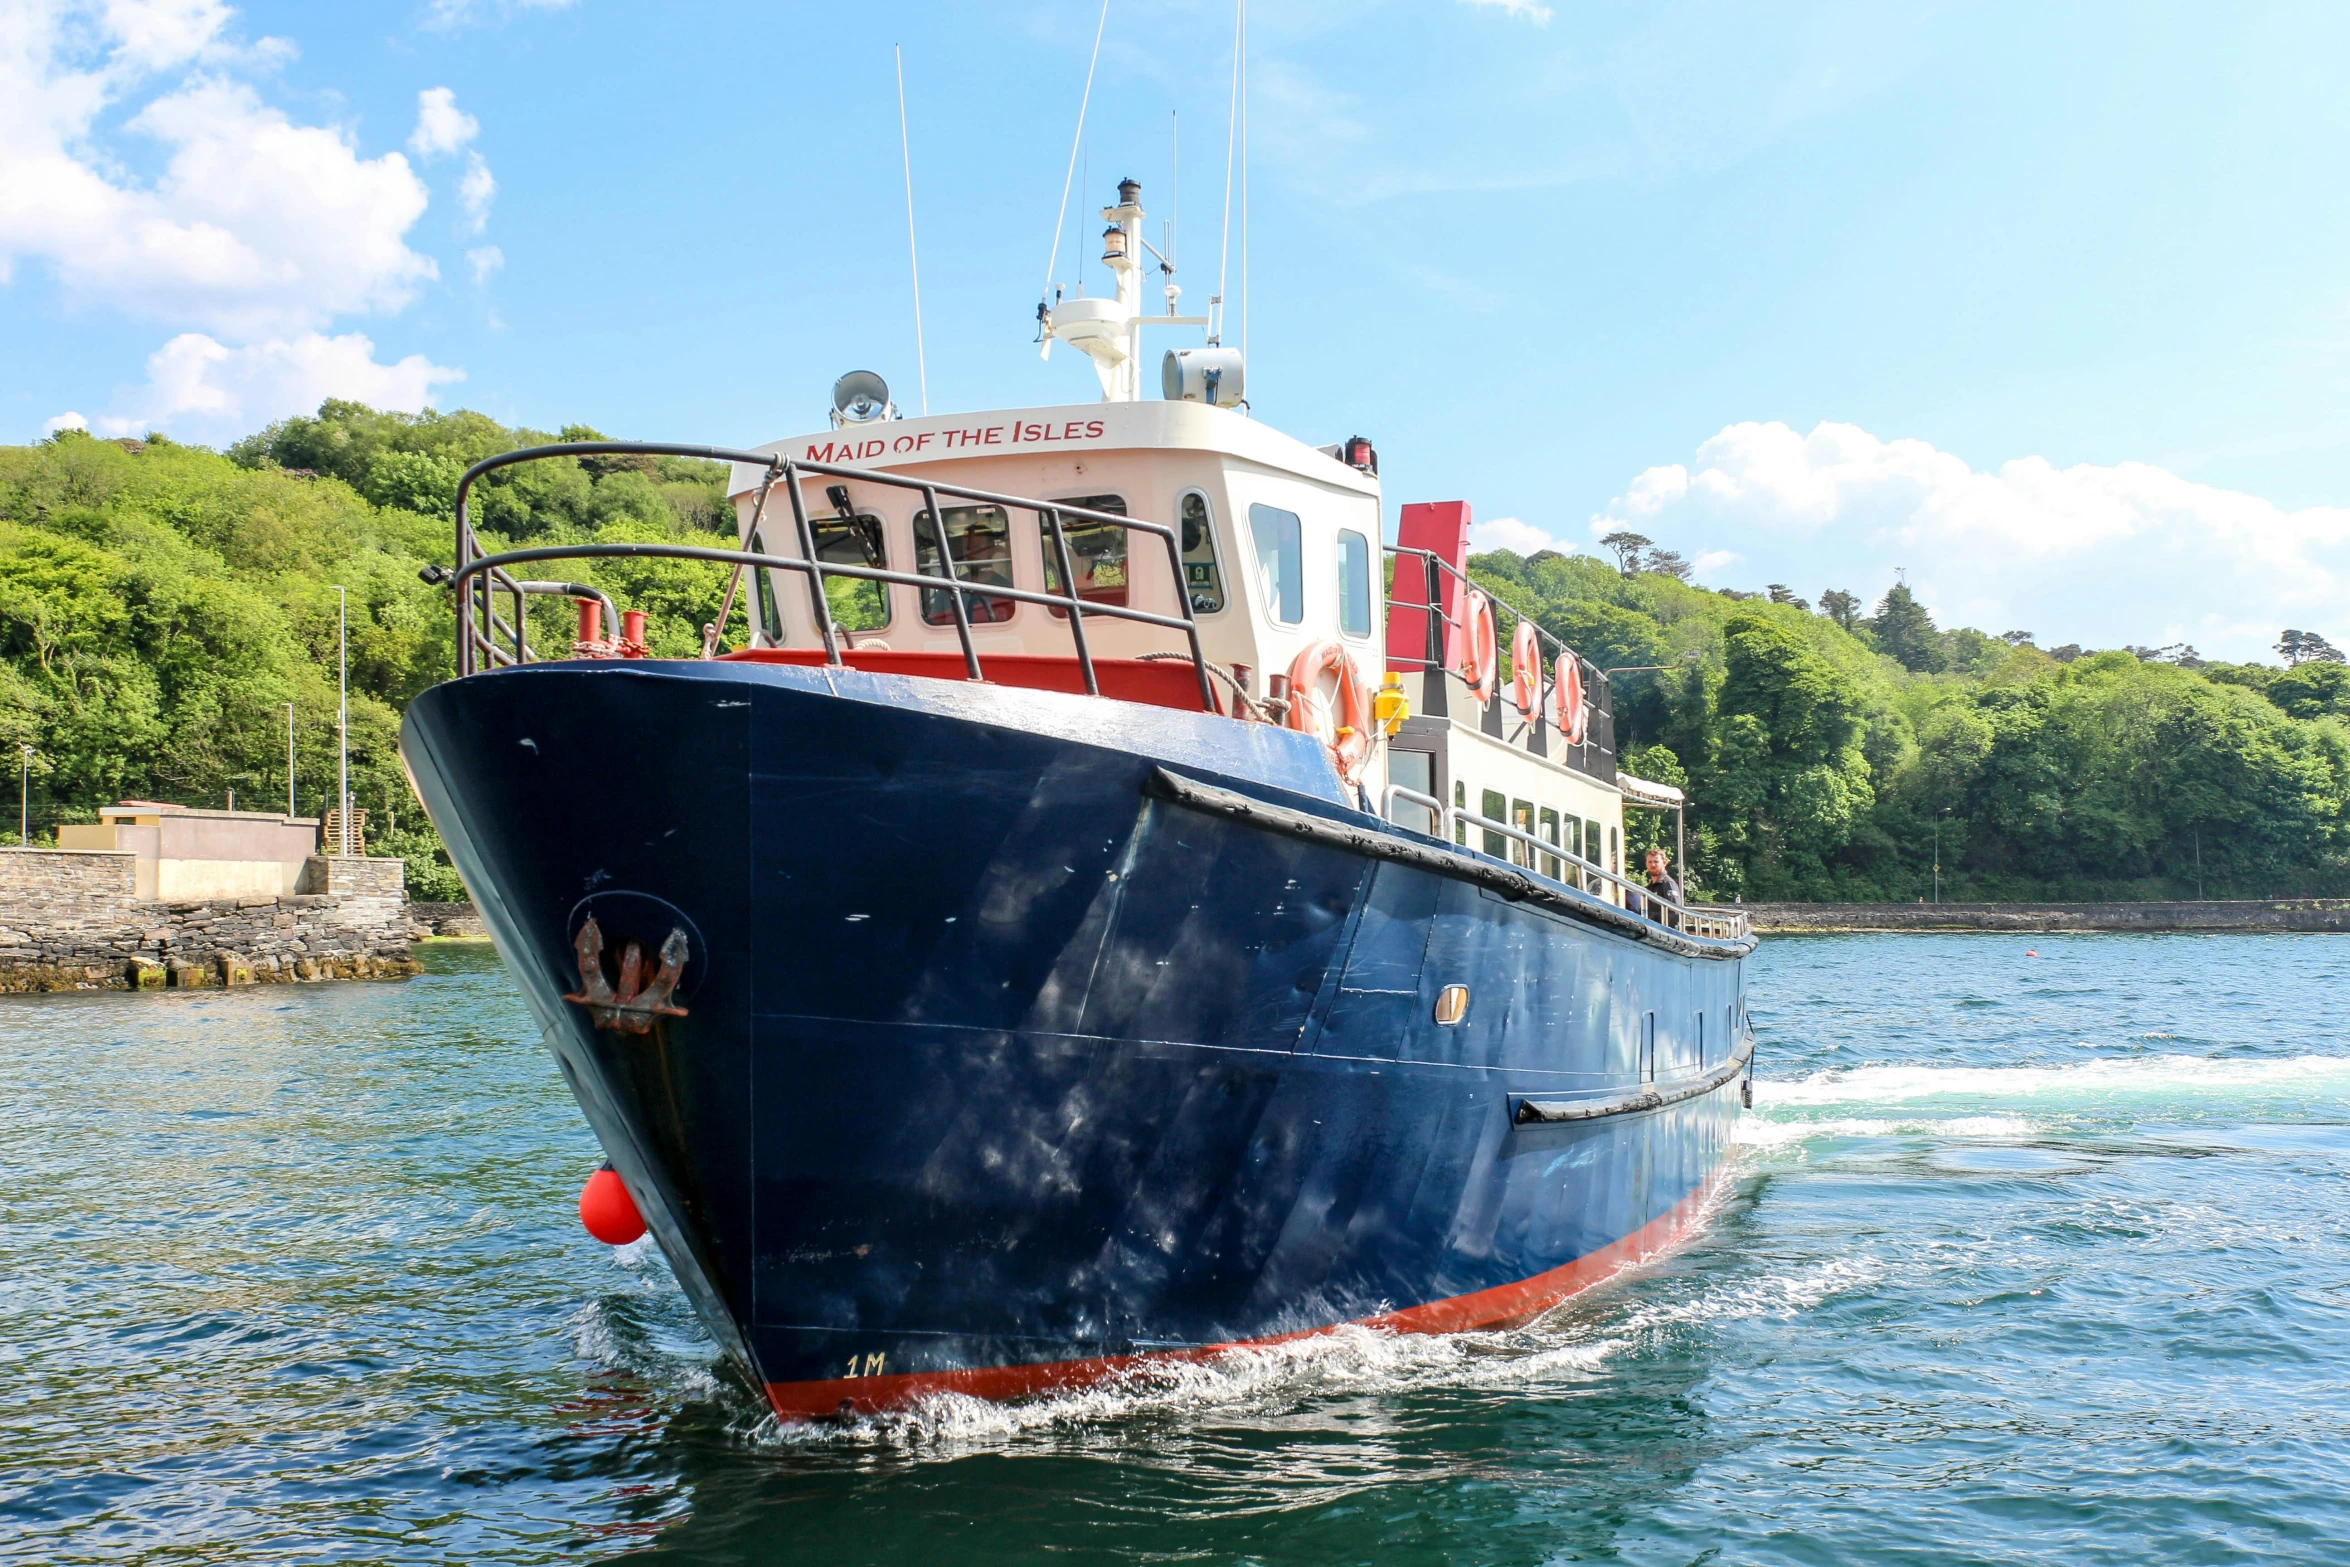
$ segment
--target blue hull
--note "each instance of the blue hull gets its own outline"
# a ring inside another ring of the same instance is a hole
[[[442,684],[413,703],[401,741],[417,785],[595,1130],[704,1317],[788,1415],[867,1406],[933,1387],[1015,1393],[1149,1355],[1311,1332],[1351,1320],[1445,1328],[1520,1318],[1669,1235],[1728,1150],[1739,1081],[1658,1108],[1560,1124],[1522,1124],[1520,1100],[1574,1103],[1719,1072],[1745,1028],[1739,951],[1677,952],[1574,911],[1575,893],[1539,906],[1450,875],[1193,809],[1151,789],[1158,768],[1330,822],[1435,847],[1349,809],[1309,737],[1219,718],[1026,690],[773,665],[653,663],[532,665]],[[581,1005],[573,940],[591,915],[611,946],[688,932],[676,1016],[639,1035],[597,1028]],[[1462,1022],[1433,1022],[1438,990],[1470,987]]]

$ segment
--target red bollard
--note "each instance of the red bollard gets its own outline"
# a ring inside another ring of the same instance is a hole
[[[601,602],[590,599],[580,599],[578,603],[578,643],[583,644],[594,644],[601,639]]]
[[[643,658],[649,655],[644,639],[646,612],[630,610],[621,612],[621,628],[618,646],[619,656],[623,658]]]

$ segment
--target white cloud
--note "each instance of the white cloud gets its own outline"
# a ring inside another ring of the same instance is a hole
[[[1471,550],[1508,549],[1523,557],[1545,550],[1573,553],[1575,546],[1557,539],[1542,529],[1515,517],[1506,517],[1471,523]]]
[[[1480,8],[1496,9],[1511,16],[1522,17],[1540,26],[1546,26],[1554,16],[1551,8],[1534,0],[1462,0],[1467,4]]]
[[[1745,558],[1737,552],[1724,550],[1710,550],[1700,553],[1691,563],[1692,573],[1696,578],[1712,580],[1727,567]]]
[[[15,259],[44,259],[74,300],[241,336],[314,330],[339,313],[399,309],[436,270],[433,261],[406,246],[404,235],[426,206],[427,192],[400,153],[363,159],[344,130],[296,124],[244,85],[214,73],[237,62],[282,55],[282,46],[241,48],[226,35],[234,12],[209,0],[111,0],[96,7],[64,0],[17,0],[0,35],[0,281]],[[162,144],[167,162],[151,186],[132,180],[91,135],[99,115],[161,72],[185,67],[198,71],[148,103],[127,121],[130,134]]]
[[[478,235],[486,227],[490,204],[498,186],[488,166],[478,152],[469,152],[466,172],[460,184],[460,202],[468,218],[472,232]]]
[[[453,89],[437,87],[420,91],[417,123],[408,141],[409,149],[422,158],[456,152],[472,141],[479,132],[479,121],[456,107]]]
[[[350,398],[381,408],[415,412],[432,401],[435,386],[463,379],[461,372],[413,354],[391,364],[376,362],[372,340],[359,332],[330,337],[316,332],[234,347],[201,333],[181,333],[147,359],[147,383],[116,400],[122,412],[99,419],[98,428],[108,434],[132,434],[164,428],[186,440],[228,440],[293,413],[310,411],[327,397]]]
[[[1692,463],[1651,467],[1590,524],[1595,535],[1627,525],[1705,561],[1735,543],[1762,579],[1788,581],[1808,596],[1829,585],[1854,589],[1873,602],[1900,569],[1942,623],[2034,630],[2042,641],[2109,646],[2191,639],[2208,656],[2259,657],[2284,624],[2344,627],[2343,588],[2350,579],[2350,508],[2321,506],[2288,511],[2260,497],[2198,483],[2144,462],[2058,467],[2035,455],[1984,472],[1921,439],[1887,440],[1849,424],[1822,423],[1807,435],[1775,422],[1732,424],[1701,445]]]
[[[492,245],[469,249],[465,254],[477,286],[485,285],[491,276],[503,267],[504,258],[500,247]]]
[[[42,427],[44,436],[53,435],[65,429],[89,430],[88,420],[80,413],[68,410],[45,421]]]
[[[435,29],[450,30],[502,20],[518,11],[550,11],[568,9],[576,0],[429,0],[424,24]]]

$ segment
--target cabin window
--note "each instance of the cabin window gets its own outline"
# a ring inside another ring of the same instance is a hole
[[[1198,491],[1188,491],[1179,500],[1180,531],[1186,588],[1194,615],[1220,612],[1225,606],[1225,595],[1210,509],[1206,497]]]
[[[1483,790],[1479,815],[1490,821],[1506,821],[1508,808],[1507,797],[1499,791]],[[1484,853],[1497,858],[1506,858],[1510,840],[1501,833],[1485,827],[1482,831]]]
[[[1389,775],[1391,783],[1423,795],[1434,797],[1434,757],[1431,753],[1390,749],[1389,755]],[[1398,825],[1413,826],[1433,837],[1441,830],[1433,810],[1414,801],[1397,800]]]
[[[1062,530],[1077,583],[1077,596],[1086,603],[1128,604],[1128,531],[1118,525],[1062,516]],[[1039,519],[1040,543],[1047,591],[1063,592],[1056,550]],[[1121,516],[1129,515],[1125,498],[1116,494],[1069,498],[1067,504]],[[1055,607],[1051,613],[1065,619],[1067,610]]]
[[[1457,813],[1466,811],[1467,807],[1465,782],[1455,781],[1453,808]],[[1465,822],[1456,813],[1454,827],[1454,838],[1457,845],[1465,847],[1467,843],[1467,830]]]
[[[1603,865],[1607,863],[1603,850],[1602,837],[1602,825],[1597,819],[1585,824],[1585,858],[1595,865]]]
[[[1365,535],[1351,531],[1340,531],[1339,536],[1339,604],[1341,631],[1349,636],[1368,637],[1372,627],[1370,548]]]
[[[1274,621],[1291,626],[1303,620],[1302,524],[1297,514],[1261,504],[1252,504],[1248,517],[1260,565],[1261,587]]]
[[[1538,835],[1545,841],[1555,846],[1561,844],[1561,816],[1555,809],[1546,807],[1540,810],[1540,829]],[[1563,868],[1559,859],[1545,856],[1544,871],[1555,878],[1560,876]]]
[[[886,548],[882,518],[867,512],[853,516],[809,517],[818,559],[826,563],[887,569]],[[833,622],[843,632],[862,632],[886,627],[890,616],[884,584],[846,577],[826,577],[825,590]]]
[[[1533,836],[1535,828],[1534,805],[1528,800],[1514,800],[1511,807],[1510,824],[1522,833]],[[1532,850],[1521,841],[1512,839],[1512,861],[1530,869],[1534,867]]]
[[[753,646],[781,646],[786,636],[772,580],[774,573],[765,568],[751,572],[762,635],[754,635],[749,643]],[[768,553],[759,531],[755,530],[748,535],[744,546],[747,551],[763,555]]]
[[[1608,832],[1608,853],[1607,866],[1611,872],[1620,875],[1622,871],[1619,828],[1609,827]]]
[[[1004,510],[992,504],[945,508],[943,512],[950,553],[958,579],[977,585],[1013,587],[1009,520]],[[917,514],[914,523],[919,575],[944,576],[938,558],[935,523],[927,509]],[[967,600],[969,620],[974,624],[1000,623],[1012,617],[1014,601],[973,596]],[[955,618],[951,592],[927,588],[923,592],[923,620],[932,625],[953,625]]]

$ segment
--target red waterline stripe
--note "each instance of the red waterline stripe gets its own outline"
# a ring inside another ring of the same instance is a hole
[[[1082,1387],[1110,1380],[1142,1364],[1203,1361],[1231,1349],[1267,1347],[1325,1335],[1346,1323],[1330,1327],[1175,1351],[959,1370],[766,1384],[765,1393],[779,1417],[788,1420],[874,1411],[908,1403],[926,1394],[952,1392],[993,1401]],[[1359,1325],[1402,1333],[1434,1334],[1512,1325],[1529,1319],[1561,1301],[1671,1247],[1697,1220],[1715,1184],[1710,1179],[1657,1219],[1621,1239],[1572,1262],[1518,1282],[1362,1319]]]

